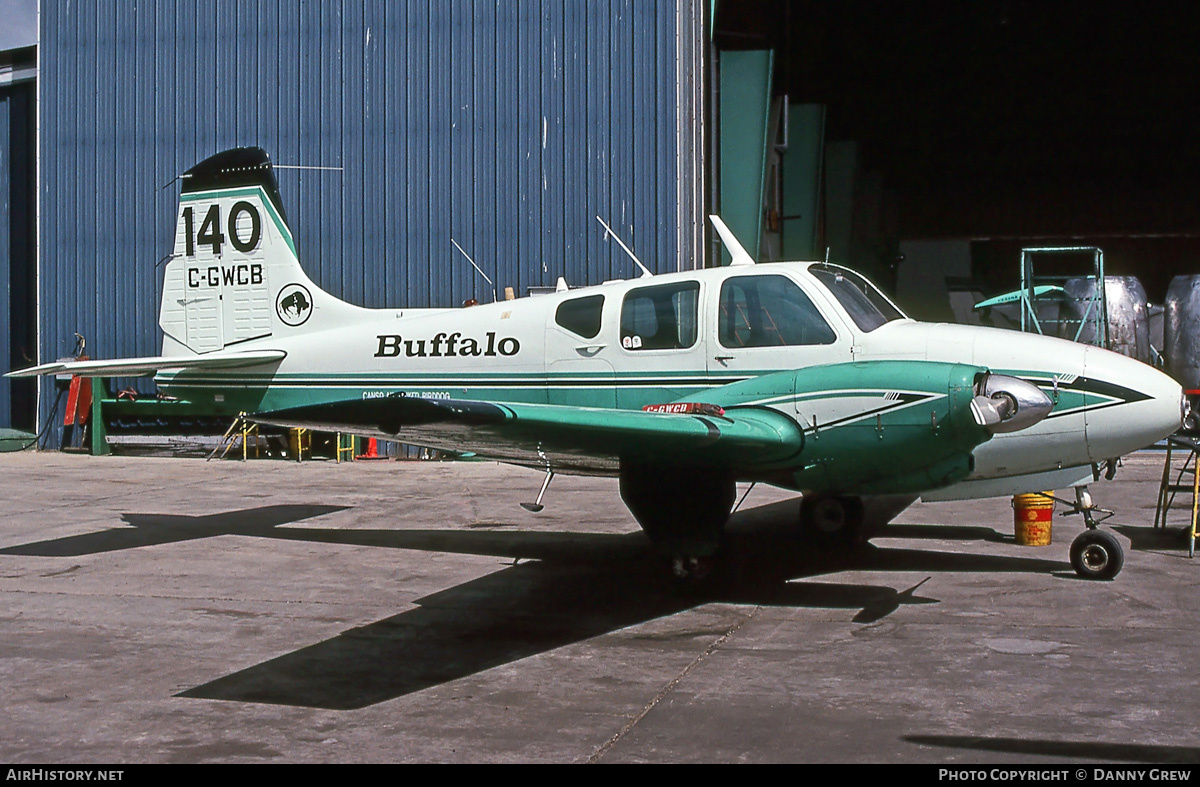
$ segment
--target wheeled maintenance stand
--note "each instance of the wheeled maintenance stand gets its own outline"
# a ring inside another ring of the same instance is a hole
[[[1166,527],[1168,514],[1179,492],[1190,493],[1190,524],[1186,530],[1189,541],[1189,559],[1194,557],[1197,532],[1197,514],[1200,503],[1200,476],[1197,472],[1197,457],[1200,452],[1200,438],[1177,435],[1168,438],[1163,470],[1158,496],[1154,527]],[[1176,471],[1172,461],[1178,462],[1178,456],[1183,456],[1183,461]]]

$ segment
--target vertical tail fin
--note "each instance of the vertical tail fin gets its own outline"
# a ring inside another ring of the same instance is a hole
[[[279,331],[308,328],[317,303],[334,301],[307,278],[300,265],[269,156],[259,147],[229,149],[203,161],[184,173],[173,254],[166,268],[159,320],[165,335],[163,355],[177,354],[185,349],[198,354],[216,351],[228,346],[271,336]]]

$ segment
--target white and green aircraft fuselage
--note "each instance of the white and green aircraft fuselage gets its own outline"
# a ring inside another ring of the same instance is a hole
[[[737,481],[762,481],[802,492],[817,529],[852,523],[865,495],[904,494],[934,499],[997,496],[1086,484],[1094,466],[1158,441],[1180,427],[1182,393],[1176,381],[1142,363],[1093,346],[1013,331],[912,321],[858,273],[835,265],[807,262],[754,264],[719,220],[713,221],[735,260],[731,266],[644,277],[453,309],[363,309],[324,293],[301,269],[269,160],[259,148],[218,153],[184,175],[173,257],[166,266],[161,306],[162,356],[152,358],[46,364],[16,374],[69,373],[96,376],[154,375],[162,391],[223,414],[248,413],[263,423],[344,431],[495,458],[554,472],[618,475],[624,499],[652,539],[675,556],[700,557],[716,549]],[[1101,563],[1098,576],[1111,572],[1113,541],[1081,546],[1081,560]]]

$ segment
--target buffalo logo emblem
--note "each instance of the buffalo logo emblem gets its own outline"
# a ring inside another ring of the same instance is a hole
[[[290,284],[281,289],[277,298],[277,313],[281,321],[288,326],[294,327],[304,324],[311,314],[312,310],[311,294],[304,286],[297,284]]]

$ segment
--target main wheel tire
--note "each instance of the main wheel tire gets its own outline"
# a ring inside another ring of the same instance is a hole
[[[863,522],[863,505],[860,499],[851,497],[823,496],[803,501],[801,507],[801,527],[804,537],[817,544],[831,546],[838,545],[847,545],[853,543]]]
[[[1110,580],[1119,574],[1123,566],[1123,550],[1117,539],[1110,533],[1096,529],[1089,529],[1080,534],[1073,542],[1070,548],[1070,557],[1073,568],[1081,578],[1096,580]]]

